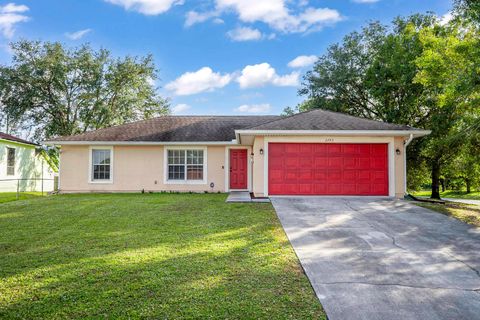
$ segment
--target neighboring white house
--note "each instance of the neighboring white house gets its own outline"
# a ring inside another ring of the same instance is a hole
[[[34,143],[21,139],[17,137],[0,132],[0,192],[14,192],[18,189],[22,192],[40,191],[49,192],[54,191],[54,179],[55,173],[46,160],[37,150],[40,146]]]

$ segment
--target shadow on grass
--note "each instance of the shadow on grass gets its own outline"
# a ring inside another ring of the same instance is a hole
[[[0,277],[0,318],[96,318],[100,317],[123,318],[323,318],[324,314],[269,204],[224,204],[225,195],[71,195],[46,198],[28,203],[9,203],[0,207],[0,229],[4,231],[0,237]]]

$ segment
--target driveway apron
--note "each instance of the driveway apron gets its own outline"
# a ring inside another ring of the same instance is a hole
[[[404,319],[441,320],[480,319],[480,230],[449,217],[416,206],[406,201],[382,198],[308,197],[272,197],[272,202],[288,237],[312,285],[330,320],[369,319]]]

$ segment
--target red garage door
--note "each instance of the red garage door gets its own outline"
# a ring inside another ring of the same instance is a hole
[[[270,195],[388,195],[388,175],[387,144],[331,144],[309,143],[270,143],[268,147],[268,182]]]

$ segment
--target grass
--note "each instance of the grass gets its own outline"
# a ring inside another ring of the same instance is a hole
[[[0,204],[17,200],[17,193],[15,192],[0,192]],[[18,201],[19,200],[23,200],[30,199],[42,196],[41,192],[20,192]]]
[[[432,203],[427,203],[413,202],[417,205],[455,218],[464,222],[475,226],[480,227],[480,206],[471,205],[458,203],[448,202],[444,204]]]
[[[59,195],[0,204],[0,318],[17,319],[96,319],[100,318],[119,319],[176,319],[180,318],[215,319],[325,319],[326,317],[270,204],[226,204],[224,194],[125,194],[91,195]]]
[[[440,193],[441,197],[444,198],[467,199],[480,200],[480,191],[472,192],[467,194],[465,191],[458,191],[448,190]],[[411,193],[415,196],[426,197],[430,197],[431,195],[431,191],[429,190],[427,191],[419,191],[413,192]]]

